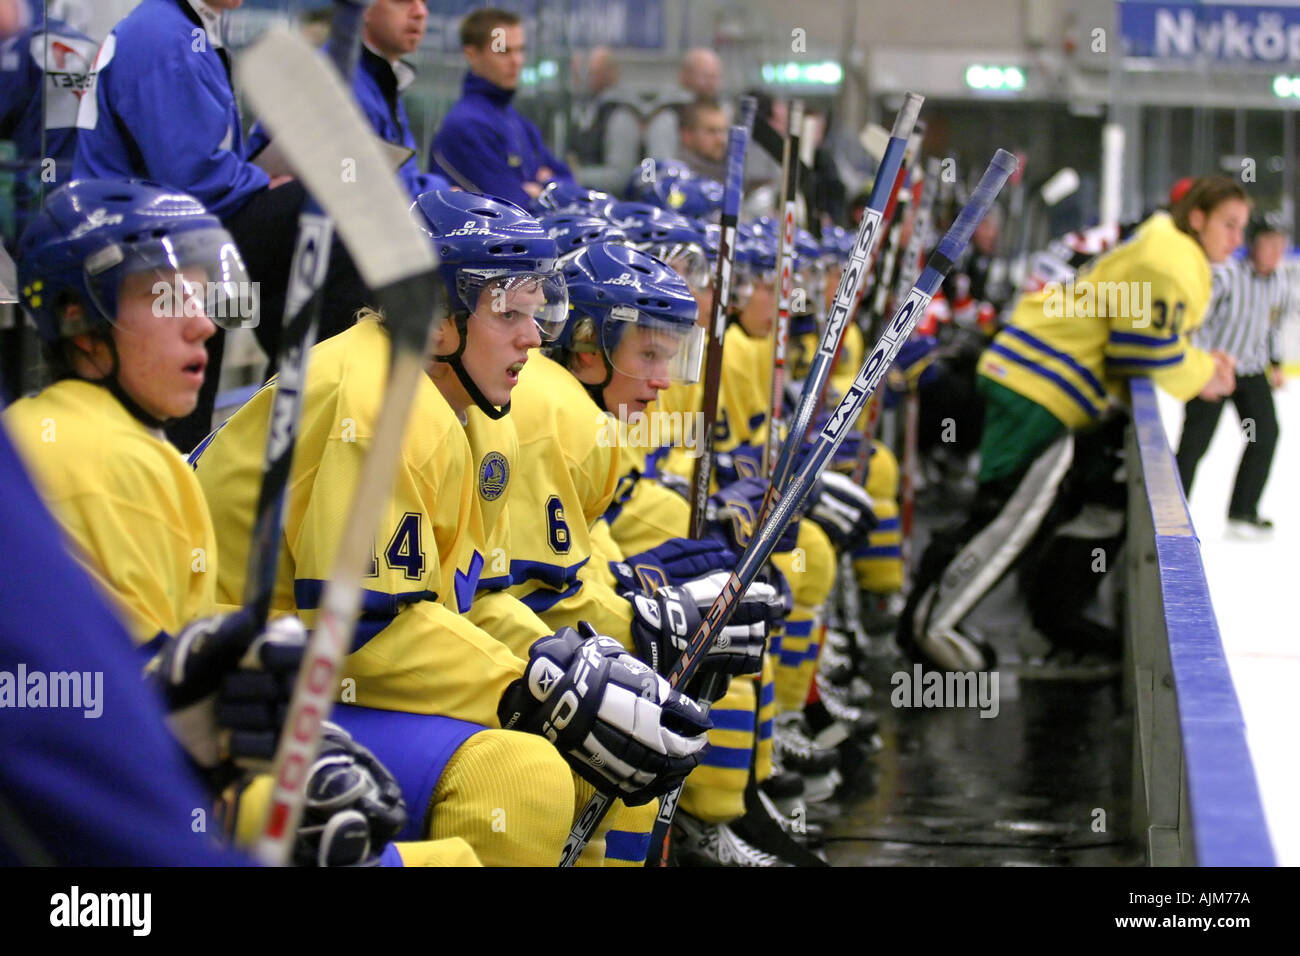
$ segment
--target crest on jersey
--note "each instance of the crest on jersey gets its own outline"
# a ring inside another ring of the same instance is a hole
[[[479,492],[482,498],[487,501],[494,501],[503,494],[509,481],[509,464],[504,455],[499,452],[491,451],[483,458],[479,470]]]

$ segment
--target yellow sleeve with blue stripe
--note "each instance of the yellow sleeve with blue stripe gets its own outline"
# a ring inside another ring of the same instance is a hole
[[[20,399],[3,412],[4,425],[33,475],[35,484],[69,540],[72,553],[111,600],[137,644],[152,645],[196,619],[214,613],[218,546],[203,494],[185,460],[160,436],[139,423],[106,388],[82,381],[62,380],[33,397]]]
[[[1105,354],[1106,373],[1111,376],[1149,375],[1155,383],[1181,401],[1188,401],[1199,393],[1213,376],[1213,361],[1209,354],[1191,344],[1188,335],[1202,323],[1210,300],[1211,274],[1206,256],[1196,241],[1178,230],[1167,216],[1161,215],[1148,222],[1143,241],[1120,247],[1113,261],[1103,260],[1104,268],[1096,269],[1096,280],[1134,276],[1143,284],[1130,286],[1144,301],[1145,309],[1134,308],[1130,292],[1130,308],[1111,315]],[[1112,296],[1103,297],[1109,305]]]

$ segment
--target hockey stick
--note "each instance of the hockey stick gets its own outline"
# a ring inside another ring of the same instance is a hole
[[[890,222],[887,250],[883,257],[877,279],[874,305],[866,311],[862,324],[865,337],[878,319],[884,319],[889,302],[899,302],[915,280],[915,274],[908,275],[905,267],[909,261],[907,256],[916,255],[914,262],[919,264],[919,248],[913,248],[919,237],[915,218],[908,249],[903,258],[897,254],[908,207],[913,200],[917,189],[916,173],[919,161],[919,140],[904,175],[906,190],[905,196],[901,191]],[[873,440],[884,416],[883,400],[879,396],[872,402],[867,426],[859,445],[852,477],[857,484],[863,485],[866,481]],[[885,444],[891,444],[895,419],[891,417],[884,420]]]
[[[905,582],[910,573],[912,552],[911,535],[915,512],[915,490],[918,447],[919,415],[919,396],[916,383],[909,381],[904,407],[904,417],[900,496],[900,546],[902,567]],[[913,284],[921,268],[921,255],[930,242],[929,234],[938,185],[940,161],[932,156],[927,162],[920,200],[912,231],[899,272],[898,295]]]
[[[777,496],[772,509],[761,522],[739,562],[667,677],[674,688],[689,680],[714,639],[729,620],[739,600],[771,556],[780,537],[855,422],[952,265],[1015,166],[1015,157],[999,149],[964,209],[930,257],[924,271],[892,319],[834,413],[814,441],[810,453]],[[671,825],[681,787],[664,797],[655,830]]]
[[[919,278],[886,327],[843,399],[813,442],[809,454],[779,496],[770,515],[763,521],[722,591],[701,622],[667,678],[675,686],[690,678],[719,630],[727,623],[737,602],[771,554],[788,523],[862,411],[867,399],[872,395],[957,256],[963,251],[979,221],[983,218],[1016,165],[1015,157],[1004,150],[998,150],[963,210],[933,252]]]
[[[819,397],[830,374],[846,324],[855,305],[860,287],[868,270],[871,253],[879,238],[880,226],[888,200],[893,191],[908,140],[925,97],[908,92],[895,120],[890,139],[876,176],[849,259],[843,270],[818,348],[813,358],[796,411],[791,421],[789,434],[780,449],[764,505],[764,512],[768,511],[775,496],[781,493],[790,478],[796,455],[802,446]]]
[[[713,433],[717,416],[722,367],[722,354],[730,296],[745,155],[756,108],[755,97],[743,97],[740,103],[738,121],[730,130],[727,155],[727,177],[716,266],[703,389],[703,419],[705,427],[692,479],[690,525],[690,538],[700,538],[703,534],[713,462]]]
[[[387,386],[310,642],[306,650],[274,762],[274,786],[264,830],[253,852],[263,862],[282,863],[287,861],[304,800],[308,772],[319,745],[321,725],[333,703],[336,671],[348,648],[359,610],[362,580],[368,568],[374,529],[392,486],[407,415],[423,369],[430,322],[439,311],[440,286],[434,249],[407,215],[408,200],[369,131],[369,126],[339,78],[302,39],[285,31],[271,31],[240,59],[240,76],[252,102],[292,166],[334,222],[357,267],[384,312],[392,346]],[[344,176],[349,160],[356,176]]]
[[[795,238],[795,216],[798,198],[800,127],[802,123],[803,105],[801,100],[795,98],[789,105],[788,127],[784,144],[782,178],[782,205],[783,213],[777,260],[777,273],[780,284],[776,309],[776,320],[772,331],[773,349],[767,440],[763,461],[763,475],[770,478],[776,464],[781,429],[784,421],[784,386],[793,286],[793,261]]]
[[[301,415],[302,397],[309,353],[317,338],[321,305],[320,294],[329,260],[334,226],[309,192],[298,219],[297,240],[290,270],[276,388],[273,393],[261,484],[252,531],[242,603],[259,629],[266,622],[275,583],[282,527],[283,507]],[[336,0],[331,23],[330,59],[345,83],[350,85],[361,47],[362,17],[371,0]]]
[[[755,97],[743,97],[740,102],[738,120],[730,129],[727,154],[727,177],[718,250],[703,392],[703,420],[705,425],[693,476],[691,494],[690,536],[697,539],[703,536],[713,459],[713,435],[717,414],[722,365],[722,353],[735,252],[735,242],[743,180],[744,159],[756,108]],[[575,819],[564,847],[559,865],[563,867],[573,866],[612,805],[615,797],[598,789]],[[663,799],[675,801],[681,787]],[[653,839],[649,859],[654,857]]]

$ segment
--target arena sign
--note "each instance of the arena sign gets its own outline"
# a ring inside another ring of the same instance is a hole
[[[1208,60],[1222,62],[1251,62],[1263,64],[1279,64],[1300,61],[1300,7],[1260,5],[1179,3],[1118,2],[1118,21],[1127,56],[1173,60]]]

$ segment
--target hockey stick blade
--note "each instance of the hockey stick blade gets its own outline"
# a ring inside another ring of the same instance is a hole
[[[916,284],[890,321],[840,403],[815,440],[807,458],[775,501],[775,506],[757,530],[734,571],[694,633],[667,679],[675,686],[690,678],[716,635],[728,621],[739,600],[772,553],[778,539],[862,411],[955,260],[967,246],[978,222],[987,214],[1001,188],[1016,167],[1015,156],[999,148],[964,208],[937,246]]]
[[[263,464],[262,480],[254,517],[242,603],[258,630],[267,621],[275,583],[283,521],[283,509],[301,415],[302,391],[310,351],[316,339],[321,306],[319,291],[324,283],[332,243],[333,225],[309,193],[299,214],[297,234],[286,293],[276,387],[273,394]],[[331,24],[330,60],[345,83],[350,83],[361,45],[362,19],[370,0],[335,0]]]
[[[408,411],[423,370],[423,353],[439,287],[432,246],[410,219],[404,194],[371,140],[367,125],[333,70],[303,41],[285,31],[269,33],[240,60],[241,77],[269,129],[311,193],[334,220],[361,273],[386,311],[393,349],[385,395],[363,464],[311,641],[306,650],[274,762],[274,785],[263,833],[253,851],[260,861],[286,863],[304,802],[306,781],[319,744],[321,725],[331,708],[337,685],[335,675],[348,648],[359,609],[362,579],[368,568],[374,528],[391,489]]]
[[[790,431],[778,454],[769,494],[780,491],[788,480],[797,453],[802,445],[824,385],[829,376],[846,327],[869,268],[872,253],[880,237],[883,216],[904,158],[910,136],[925,98],[919,94],[908,92],[897,115],[848,261],[844,267],[817,351],[814,355],[799,403],[790,422]]]

